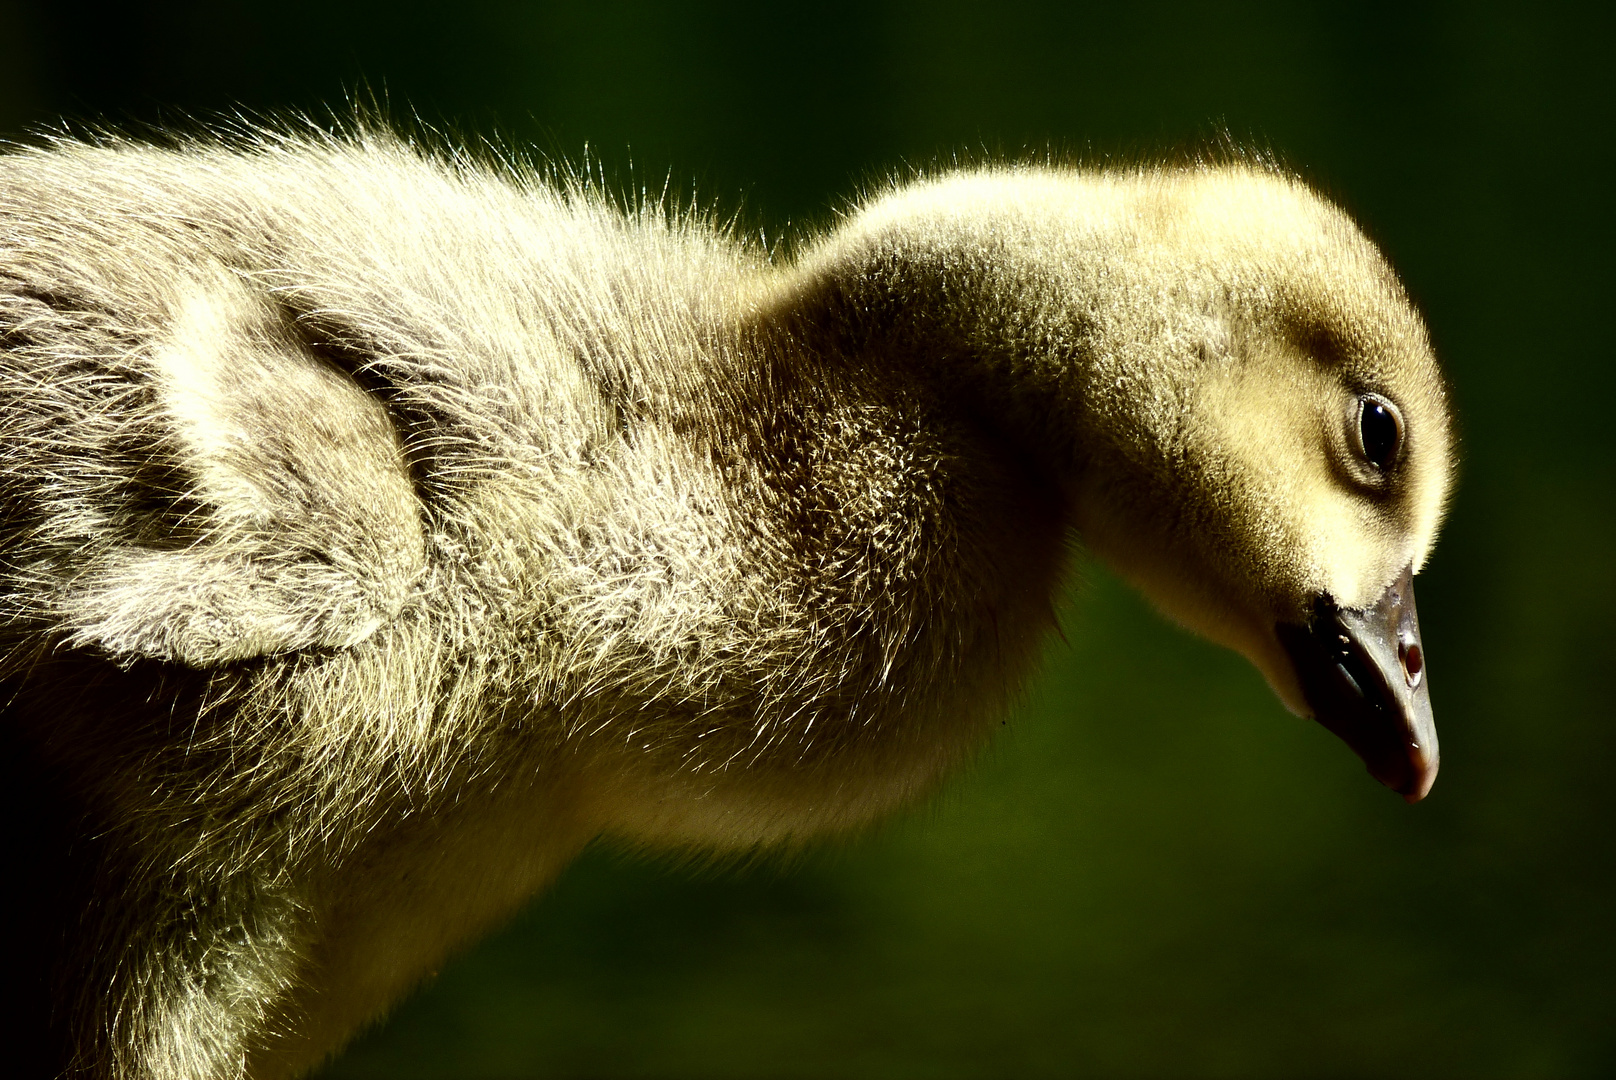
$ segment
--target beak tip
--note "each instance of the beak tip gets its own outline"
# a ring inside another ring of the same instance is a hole
[[[1439,768],[1439,761],[1427,758],[1418,752],[1410,755],[1402,769],[1392,776],[1376,776],[1384,784],[1400,794],[1407,803],[1414,804],[1426,798],[1433,787]]]
[[[1414,788],[1405,794],[1405,800],[1411,804],[1421,801],[1428,795],[1434,784],[1439,768],[1439,762],[1435,760],[1427,762],[1420,762],[1416,769]]]

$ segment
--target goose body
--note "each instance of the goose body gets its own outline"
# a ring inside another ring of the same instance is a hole
[[[44,1075],[174,1078],[291,1076],[315,1064],[465,942],[531,896],[595,836],[716,851],[782,844],[861,823],[923,793],[979,746],[1031,669],[1076,538],[1116,567],[1174,619],[1251,657],[1287,704],[1342,733],[1381,779],[1415,799],[1437,767],[1409,581],[1432,547],[1452,468],[1445,392],[1421,323],[1382,257],[1342,213],[1287,176],[1244,165],[1106,172],[1006,167],[946,175],[882,193],[785,264],[691,217],[619,210],[589,192],[430,158],[380,134],[348,140],[265,139],[249,147],[62,144],[0,157],[0,663],[14,830],[31,856],[40,926],[14,984],[43,987],[20,1013]]]

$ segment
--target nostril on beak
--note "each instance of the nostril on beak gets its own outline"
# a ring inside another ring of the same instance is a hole
[[[1410,687],[1418,686],[1423,670],[1423,652],[1418,642],[1410,637],[1404,635],[1399,642],[1399,657]]]

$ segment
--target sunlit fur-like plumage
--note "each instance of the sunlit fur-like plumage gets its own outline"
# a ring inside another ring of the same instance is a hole
[[[1362,607],[1432,545],[1451,469],[1445,394],[1420,323],[1383,260],[1344,215],[1284,174],[1244,164],[1107,171],[1001,167],[944,175],[882,192],[792,262],[775,262],[694,216],[619,210],[587,189],[430,157],[384,134],[346,139],[257,138],[246,145],[57,144],[0,158],[0,625],[12,812],[34,857],[40,940],[18,970],[48,986],[24,1035],[75,1077],[288,1076],[318,1061],[473,935],[512,911],[596,835],[710,851],[778,844],[855,825],[915,797],[977,748],[1034,661],[1074,535],[1132,579],[1170,616],[1251,656],[1290,705],[1305,708],[1271,629],[1325,594]],[[1365,474],[1349,449],[1352,406],[1367,389],[1397,402],[1407,422],[1406,464],[1391,483]]]

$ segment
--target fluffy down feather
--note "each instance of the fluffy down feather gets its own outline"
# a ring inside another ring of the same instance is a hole
[[[993,727],[1033,661],[1076,536],[1132,577],[1171,615],[1251,656],[1295,709],[1309,707],[1274,625],[1307,622],[1321,598],[1363,609],[1431,547],[1451,471],[1445,394],[1421,326],[1384,261],[1342,214],[1284,175],[1243,164],[1105,172],[1006,167],[942,176],[881,193],[793,262],[777,263],[694,215],[618,209],[584,187],[432,157],[381,133],[334,140],[262,136],[245,145],[59,144],[0,157],[0,663],[12,809],[43,930],[11,978],[47,980],[13,1045],[71,1077],[286,1077],[317,1062],[465,941],[530,896],[595,835],[712,850],[778,844],[860,823],[926,790]],[[1395,475],[1368,475],[1350,450],[1354,405],[1368,391],[1398,404],[1407,442]]]

